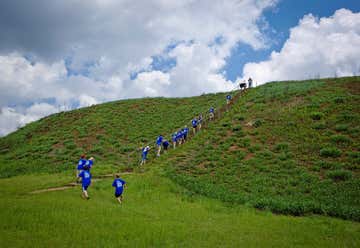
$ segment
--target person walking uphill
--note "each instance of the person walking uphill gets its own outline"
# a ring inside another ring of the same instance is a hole
[[[166,151],[167,153],[168,148],[170,144],[168,140],[164,139],[162,143],[162,145],[165,153]]]
[[[115,187],[115,197],[121,205],[123,199],[122,194],[123,194],[123,190],[125,187],[126,182],[122,179],[120,178],[119,174],[116,174],[115,178],[113,182],[112,186]]]
[[[210,121],[214,119],[215,115],[214,116],[215,110],[213,107],[210,107],[209,112],[209,119]]]
[[[158,148],[157,153],[158,158],[160,156],[161,148],[163,140],[163,136],[161,135],[159,135],[156,141],[156,144]]]
[[[77,177],[82,178],[82,197],[86,199],[90,199],[88,194],[87,190],[91,183],[91,175],[89,169],[89,168],[86,164],[83,169],[84,169],[79,175],[79,176]]]
[[[226,97],[226,101],[227,105],[229,105],[231,101],[231,96],[229,93]]]
[[[149,153],[150,148],[151,147],[147,146],[143,148],[142,149],[142,159],[140,165],[140,166],[146,163],[147,157],[148,151]]]
[[[82,172],[85,165],[87,161],[86,159],[86,155],[84,154],[82,154],[79,161],[78,160],[77,171],[76,176],[78,179],[79,174]]]
[[[248,88],[252,88],[253,82],[252,78],[250,77],[248,80]]]
[[[193,133],[195,136],[197,127],[198,123],[198,119],[197,121],[196,116],[192,121]]]

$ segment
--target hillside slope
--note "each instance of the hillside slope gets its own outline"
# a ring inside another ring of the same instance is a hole
[[[44,172],[56,172],[73,169],[80,155],[84,153],[95,157],[97,168],[110,171],[115,168],[132,166],[138,163],[139,153],[135,151],[144,143],[155,143],[155,139],[160,133],[167,135],[188,123],[194,115],[207,111],[210,106],[216,107],[223,104],[225,98],[223,93],[210,94],[197,97],[168,99],[162,98],[151,98],[117,101],[52,115],[32,123],[5,137],[0,138],[0,177],[6,177],[25,173]]]
[[[225,114],[223,118],[213,123],[190,143],[162,162],[167,168],[169,177],[192,191],[230,202],[244,203],[262,209],[268,209],[278,213],[301,215],[307,213],[315,213],[341,217],[360,221],[360,135],[360,77],[297,82],[271,83],[248,91],[234,107]]]

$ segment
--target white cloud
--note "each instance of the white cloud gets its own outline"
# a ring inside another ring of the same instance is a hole
[[[60,1],[55,4],[49,1],[34,0],[20,5],[14,1],[4,0],[0,5],[0,70],[0,97],[1,119],[17,120],[17,125],[24,125],[20,116],[30,115],[26,120],[33,120],[36,115],[27,113],[24,106],[36,103],[49,103],[49,97],[55,109],[59,106],[72,106],[77,102],[79,107],[116,99],[146,96],[186,96],[229,89],[233,84],[223,76],[222,68],[233,47],[241,42],[251,45],[255,50],[266,46],[265,39],[257,23],[264,9],[275,5],[278,0],[213,0],[210,5],[208,0],[191,0],[182,1],[172,0],[120,1],[111,0],[75,1]],[[162,55],[176,60],[176,65],[167,72],[152,68],[152,56]],[[13,129],[15,124],[9,121],[9,127],[1,126],[0,132],[4,134]],[[4,18],[5,13],[12,13],[10,18]],[[16,106],[15,110],[9,110],[8,106]],[[168,45],[174,45],[174,49],[168,49]],[[23,57],[30,55],[31,61]],[[137,72],[136,79],[131,77]],[[222,40],[217,44],[216,39]]]
[[[161,72],[162,71],[152,71],[148,72],[143,72],[138,74],[136,79],[135,79],[134,83],[136,87],[139,91],[144,93],[144,96],[155,96],[162,95],[166,94],[166,87],[170,85],[169,74]]]
[[[244,67],[243,74],[245,78],[251,77],[259,83],[264,83],[269,81],[295,79],[304,79],[318,77],[349,76],[360,74],[360,13],[354,13],[345,9],[340,9],[331,17],[324,17],[319,19],[310,14],[303,17],[297,26],[291,29],[290,36],[284,45],[280,52],[273,51],[269,60],[258,63],[247,63]]]
[[[21,112],[16,111],[14,108],[6,107],[1,108],[0,115],[0,137],[14,131],[18,128],[23,126],[28,123],[39,119],[43,117],[60,111],[61,109],[55,107],[49,104],[45,103],[41,103],[39,104],[35,104]]]
[[[96,99],[92,97],[85,94],[81,94],[79,98],[79,103],[80,101],[79,107],[85,107],[94,105],[98,103]]]

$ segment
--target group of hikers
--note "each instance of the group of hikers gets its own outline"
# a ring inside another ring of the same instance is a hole
[[[186,143],[190,131],[187,125],[171,134],[171,139],[166,139],[161,133],[157,138],[155,143],[156,145],[156,156],[159,157],[162,151],[167,152],[170,146],[170,142],[171,140],[173,149],[182,144]],[[192,119],[191,123],[193,135],[197,132],[201,130],[203,121],[203,116],[200,112],[200,114]],[[147,160],[147,155],[151,148],[149,145],[147,145],[141,148],[141,160],[140,165],[145,164]],[[212,106],[209,110],[209,121],[213,120],[215,116],[215,110]],[[227,100],[229,96],[231,100],[231,97],[229,94]]]
[[[172,142],[173,149],[182,144],[186,143],[188,136],[190,131],[186,124],[184,127],[176,131],[172,134],[170,139],[166,139],[162,134],[158,136],[155,143],[157,148],[156,151],[156,156],[159,157],[162,151],[166,152],[170,146],[169,140]],[[84,156],[83,154],[78,162],[77,171],[77,177],[78,183],[81,178],[82,190],[82,197],[85,199],[90,199],[87,190],[91,182],[91,175],[90,171],[93,165],[94,158],[90,157],[87,161],[85,154]],[[118,202],[121,204],[123,199],[122,194],[126,183],[117,173],[111,187],[115,187],[115,196]],[[194,117],[191,121],[192,130],[194,135],[201,130],[203,121],[203,117],[201,113],[198,116]],[[151,149],[150,145],[147,145],[141,148],[141,159],[140,166],[146,163],[148,154]],[[215,116],[215,111],[214,107],[210,107],[208,111],[208,120],[210,121],[214,120]],[[226,101],[227,107],[231,103],[232,97],[229,93],[226,97]],[[248,80],[248,87],[252,88],[253,81],[250,77]],[[240,83],[239,85],[240,89],[246,89],[246,83]]]
[[[85,199],[90,199],[87,190],[91,183],[92,176],[90,172],[91,169],[93,165],[94,159],[95,158],[91,157],[87,160],[85,154],[83,154],[78,162],[77,169],[77,182],[81,181],[82,187],[82,194],[81,196]],[[122,196],[123,190],[125,186],[126,182],[122,179],[121,179],[119,174],[116,174],[114,180],[111,187],[115,187],[115,197],[120,204],[121,204],[123,199]]]

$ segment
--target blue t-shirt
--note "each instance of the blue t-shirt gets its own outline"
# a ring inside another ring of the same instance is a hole
[[[209,111],[210,113],[214,113],[214,108],[212,106]]]
[[[90,170],[93,164],[93,160],[87,160],[84,165],[84,166],[88,166],[88,167]]]
[[[83,178],[82,179],[82,186],[89,186],[91,183],[91,175],[89,171],[86,170],[82,171],[79,175],[79,177]]]
[[[145,147],[142,149],[142,153],[143,157],[146,157],[150,148],[146,147]]]
[[[157,138],[156,143],[159,147],[162,143],[163,138],[161,135]]]
[[[187,135],[189,131],[189,128],[184,128],[184,134]]]
[[[231,100],[231,95],[227,95],[226,98],[227,100]]]
[[[181,139],[182,137],[182,132],[180,131],[178,132],[177,133],[177,140]]]
[[[195,127],[197,126],[197,121],[198,120],[194,119],[192,121],[192,126]]]
[[[115,193],[117,194],[121,194],[123,191],[124,186],[126,182],[123,180],[119,178],[118,178],[114,180],[112,186],[115,187]]]
[[[174,133],[172,136],[172,141],[175,142],[177,141],[177,133]]]
[[[83,168],[87,161],[86,159],[80,159],[78,162],[77,170],[83,170]]]
[[[169,145],[169,142],[167,140],[163,142],[163,146],[166,147],[170,146]]]

